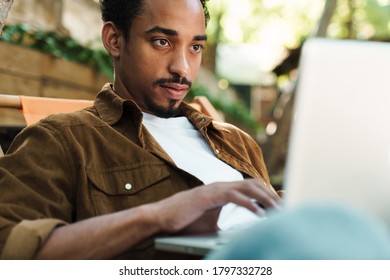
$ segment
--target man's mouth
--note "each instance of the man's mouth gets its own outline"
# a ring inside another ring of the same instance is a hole
[[[159,87],[163,89],[163,90],[166,94],[168,98],[173,99],[182,99],[187,94],[189,90],[189,86],[184,84],[170,83],[163,83],[165,84],[160,84]]]
[[[167,98],[173,100],[182,100],[190,90],[192,83],[187,79],[188,78],[175,76],[176,77],[168,78],[162,78],[155,81],[154,80],[153,86],[155,87],[159,87]]]

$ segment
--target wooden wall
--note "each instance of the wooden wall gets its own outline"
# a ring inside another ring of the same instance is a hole
[[[68,98],[81,99],[93,99],[108,79],[92,68],[73,62],[71,62],[22,47],[2,42],[0,42],[0,93],[7,94]],[[18,110],[13,109],[0,109],[0,126],[20,126],[25,124]]]

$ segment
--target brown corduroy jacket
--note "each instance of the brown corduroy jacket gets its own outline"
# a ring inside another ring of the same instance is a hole
[[[122,210],[163,199],[177,192],[202,185],[201,181],[176,166],[142,124],[142,113],[134,102],[123,100],[113,92],[110,84],[106,84],[96,98],[93,106],[77,112],[50,116],[42,121],[25,129],[16,137],[7,154],[0,158],[0,251],[2,259],[31,259],[55,227],[93,217]],[[216,122],[182,102],[181,113],[189,119],[205,138],[214,151],[216,156],[241,172],[246,177],[258,178],[266,182],[271,188],[261,149],[251,137],[232,125]],[[155,257],[153,238],[148,238],[119,258],[146,259]]]

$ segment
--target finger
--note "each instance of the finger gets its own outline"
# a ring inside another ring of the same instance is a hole
[[[247,183],[246,187],[244,191],[246,195],[247,195],[254,199],[265,208],[279,208],[280,206],[279,207],[280,198],[272,192],[269,188],[269,187],[259,180],[249,180],[251,181],[247,181]]]
[[[273,188],[273,187],[267,184],[262,180],[257,179],[253,179],[253,182],[259,187],[267,193],[268,193],[268,195],[272,197],[277,201],[281,200],[280,199],[280,197],[277,193]]]
[[[256,214],[261,212],[262,210],[255,202],[252,197],[238,191],[233,191],[228,193],[226,200],[227,201],[246,208]]]

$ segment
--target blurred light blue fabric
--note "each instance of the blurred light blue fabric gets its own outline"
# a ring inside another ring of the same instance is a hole
[[[302,206],[298,208],[271,213],[268,219],[250,226],[232,236],[232,241],[223,247],[208,254],[205,259],[230,260],[371,260],[390,259],[390,238],[389,229],[378,220],[357,210],[331,203],[318,203],[320,204]]]

